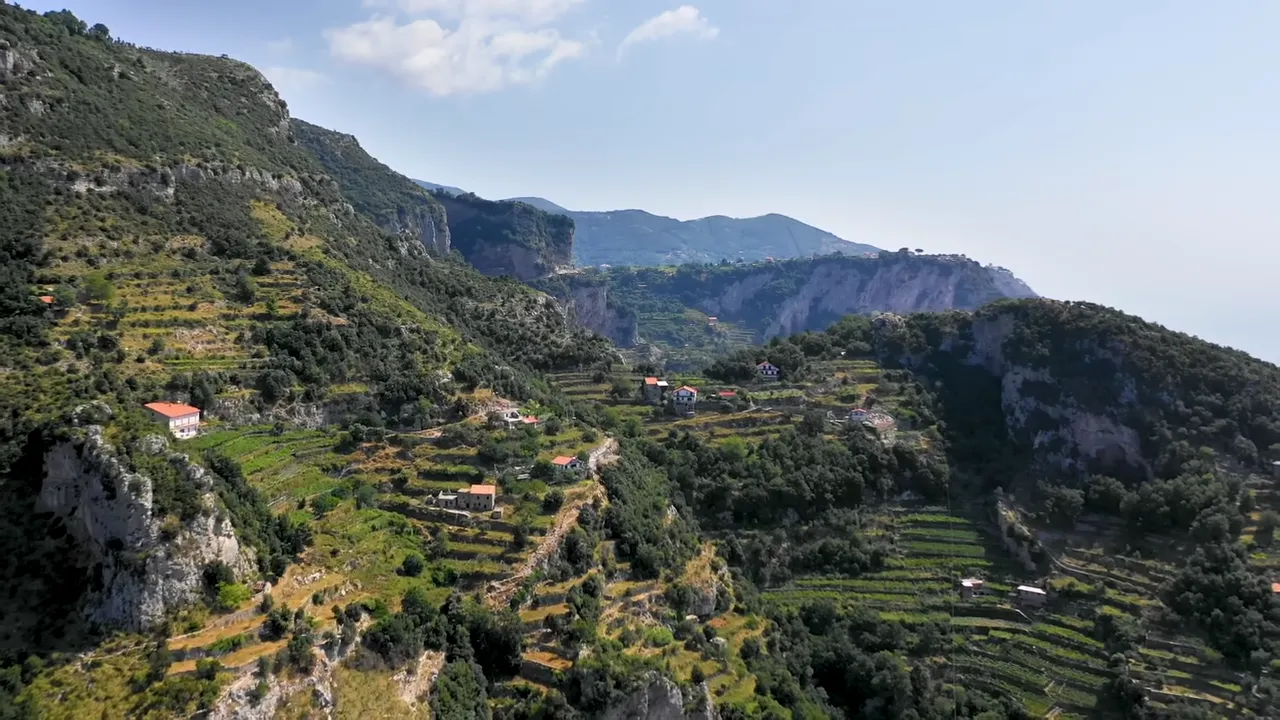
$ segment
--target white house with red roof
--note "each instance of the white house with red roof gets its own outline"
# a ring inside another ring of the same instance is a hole
[[[181,439],[193,437],[198,433],[200,424],[200,409],[189,405],[165,402],[152,402],[144,406],[152,415],[153,419],[165,426],[174,437]]]
[[[454,493],[440,493],[436,499],[437,506],[447,509],[474,511],[490,511],[494,509],[496,501],[496,487],[492,485],[472,485],[465,488],[461,488]]]
[[[778,380],[780,376],[780,368],[767,361],[759,363],[756,367],[756,372],[758,377],[763,380]]]
[[[674,407],[677,412],[688,414],[694,413],[698,395],[697,389],[686,385],[676,389],[672,394],[672,402]]]
[[[584,463],[579,458],[571,456],[558,456],[552,460],[552,465],[557,472],[577,473],[582,471],[584,467]]]

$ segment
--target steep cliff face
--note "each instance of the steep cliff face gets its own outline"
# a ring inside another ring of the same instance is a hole
[[[1012,313],[995,313],[984,317],[975,318],[971,327],[972,348],[966,362],[983,367],[1001,379],[1001,401],[1010,430],[1027,438],[1033,448],[1050,463],[1069,470],[1084,471],[1089,465],[1145,467],[1139,432],[1121,420],[1137,401],[1136,382],[1134,378],[1117,370],[1116,380],[1121,389],[1108,413],[1082,407],[1080,400],[1072,393],[1064,391],[1064,384],[1048,369],[1030,367],[1010,359],[1005,351],[1006,343],[1018,326]],[[1098,362],[1114,362],[1102,347],[1093,347]]]
[[[515,202],[493,202],[470,195],[456,195],[440,192],[432,195],[445,209],[452,244],[470,264],[487,275],[509,275],[523,281],[547,276],[557,268],[571,265],[574,231],[573,221],[563,215],[552,215],[527,204]]]
[[[85,615],[96,625],[139,632],[160,623],[166,615],[197,600],[201,589],[203,566],[218,559],[243,577],[256,567],[252,551],[239,544],[230,520],[219,512],[211,480],[203,469],[190,463],[185,455],[167,452],[167,441],[161,436],[147,437],[136,451],[165,457],[199,492],[204,511],[186,524],[167,524],[155,514],[151,478],[127,470],[111,445],[104,440],[101,426],[91,425],[71,439],[54,444],[44,457],[45,476],[36,509],[62,518],[69,533],[80,543],[95,574],[95,582],[85,602]]]
[[[609,302],[607,285],[579,287],[572,289],[568,297],[562,299],[572,320],[600,335],[609,339],[618,347],[630,347],[636,344],[638,338],[637,329],[637,320],[634,312],[628,312],[614,306]]]
[[[955,309],[974,309],[994,300],[1009,297],[1034,297],[1032,291],[1005,270],[983,266],[964,258],[944,256],[918,256],[907,253],[885,253],[878,257],[829,257],[748,265],[684,266],[674,269],[621,268],[598,274],[609,284],[611,296],[618,307],[638,309],[640,337],[648,340],[646,322],[650,317],[669,327],[672,317],[689,308],[750,331],[758,341],[808,330],[822,329],[844,315],[878,312],[906,313]],[[578,286],[597,282],[592,274],[569,282]]]
[[[329,130],[295,119],[292,126],[300,144],[312,151],[337,182],[344,197],[357,210],[374,218],[382,229],[422,244],[435,256],[448,255],[452,246],[449,228],[443,206],[421,187],[370,156],[360,145],[355,137]]]
[[[890,314],[880,315],[873,324],[878,348],[891,361],[933,373],[950,363],[980,368],[998,380],[998,399],[1010,438],[1029,448],[1040,463],[1064,472],[1083,473],[1092,470],[1125,468],[1149,475],[1140,432],[1126,421],[1139,404],[1136,378],[1126,370],[1120,356],[1099,337],[1077,348],[1088,365],[1107,367],[1111,388],[1093,386],[1076,376],[1079,366],[1068,366],[1072,372],[1057,371],[1052,365],[1030,362],[1016,347],[1025,330],[1015,310],[996,307],[970,316],[960,316],[932,340],[936,344],[925,346],[913,320]]]

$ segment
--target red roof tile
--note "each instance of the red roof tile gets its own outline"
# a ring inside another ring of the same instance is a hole
[[[653,385],[658,383],[658,377],[645,377],[643,382],[647,385]]]
[[[201,412],[198,408],[183,404],[164,402],[153,402],[145,405],[145,407],[166,417],[171,418],[177,418]]]
[[[474,495],[496,495],[496,487],[492,485],[471,485],[467,490],[468,493]]]
[[[681,387],[677,389],[677,392],[684,391],[688,391],[694,394],[697,394],[697,389],[687,385]]]
[[[718,393],[720,397],[736,397],[737,393],[733,391],[721,391]]]
[[[40,301],[46,304],[53,304],[55,301],[55,297],[47,295],[37,297]]]
[[[575,457],[565,456],[558,456],[552,460],[552,465],[562,466],[566,466],[570,463],[577,459]]]

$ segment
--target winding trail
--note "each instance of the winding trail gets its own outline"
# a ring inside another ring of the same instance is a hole
[[[618,442],[613,438],[609,438],[590,453],[588,462],[592,480],[590,486],[580,490],[576,487],[556,515],[551,528],[539,545],[517,569],[511,576],[492,583],[486,595],[487,604],[494,607],[506,607],[527,578],[544,565],[553,554],[558,551],[565,537],[577,523],[582,507],[604,496],[604,487],[598,482],[601,468],[618,460],[620,456]]]

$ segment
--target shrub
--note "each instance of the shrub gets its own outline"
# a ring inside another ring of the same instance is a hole
[[[252,595],[250,590],[247,586],[237,583],[224,583],[219,584],[217,588],[215,608],[222,612],[231,612],[250,599]]]

